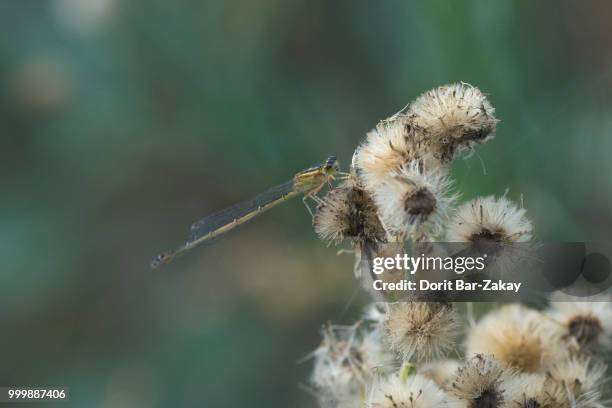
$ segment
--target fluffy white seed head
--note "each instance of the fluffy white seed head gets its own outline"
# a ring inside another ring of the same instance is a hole
[[[417,152],[406,136],[403,122],[397,121],[392,122],[382,122],[373,130],[368,133],[365,139],[355,152],[354,160],[358,174],[363,183],[365,189],[369,191],[387,178],[390,173],[400,168],[403,164],[411,161],[417,158]]]
[[[410,105],[407,114],[416,135],[422,135],[423,140],[437,159],[444,163],[450,162],[459,151],[470,148],[476,143],[483,143],[494,135],[496,125],[498,121],[494,115],[494,109],[481,91],[477,88],[465,83],[457,83],[439,87],[427,92],[420,96]]]
[[[468,354],[481,353],[491,355],[502,363],[526,373],[532,373],[541,372],[567,357],[567,348],[562,345],[560,332],[557,325],[538,312],[517,304],[504,306],[488,314],[469,331],[466,341],[466,349]]]
[[[436,359],[452,350],[454,346],[454,340],[457,336],[459,318],[456,311],[451,304],[427,302],[398,302],[389,304],[387,314],[383,325],[385,338],[391,349],[395,351],[406,361],[429,361]]]
[[[315,386],[323,388],[330,384],[347,384],[356,380],[360,383],[365,383],[367,373],[363,366],[363,356],[359,353],[360,343],[356,326],[345,327],[326,325],[323,330],[323,339],[319,347],[314,351],[313,355],[315,359],[314,368],[312,376],[312,382]]]
[[[486,265],[488,272],[500,277],[518,270],[525,270],[531,267],[527,265],[534,260],[533,253],[534,247],[528,242],[531,240],[533,227],[526,215],[525,209],[517,206],[504,196],[497,198],[493,196],[476,198],[463,204],[456,209],[447,226],[446,237],[447,242],[463,242],[466,250],[476,252],[475,256],[487,256]]]
[[[459,207],[450,221],[447,231],[447,242],[470,242],[489,241],[505,243],[514,243],[527,242],[531,239],[533,227],[526,215],[526,209],[517,206],[504,196],[497,198],[493,196],[476,198],[463,204]]]
[[[597,401],[600,395],[600,388],[606,372],[607,367],[601,363],[593,363],[590,359],[584,358],[569,358],[554,365],[548,370],[547,374],[553,385],[556,390],[556,394],[565,394],[570,402],[575,400],[583,405],[580,406],[587,406]]]
[[[609,301],[598,301],[594,299],[591,301],[552,301],[549,308],[546,313],[554,320],[561,325],[563,332],[563,338],[570,343],[570,346],[580,353],[588,354],[609,347],[611,342],[612,334],[612,303]]]
[[[570,401],[567,393],[560,390],[553,381],[544,374],[529,374],[521,373],[508,378],[504,383],[505,397],[508,407],[519,408],[543,408],[547,407],[556,408],[571,408]]]
[[[322,344],[311,354],[314,358],[314,366],[311,378],[311,383],[319,399],[321,407],[341,407],[358,406],[363,404],[367,385],[372,381],[374,375],[392,365],[393,357],[391,353],[384,348],[379,331],[368,331],[363,328],[361,322],[351,326],[336,326],[328,325],[324,327]]]
[[[396,375],[376,383],[373,387],[367,407],[374,408],[443,408],[448,406],[445,393],[432,381],[418,374],[407,377],[405,380]]]
[[[348,214],[350,210],[349,193],[349,188],[340,185],[326,193],[317,209],[314,220],[314,227],[315,231],[320,238],[330,244],[338,244],[343,241],[350,228],[348,220]]]
[[[514,375],[513,370],[496,361],[493,357],[481,354],[477,354],[470,358],[463,366],[458,369],[456,377],[453,381],[451,386],[452,394],[456,402],[456,407],[475,408],[492,408],[505,406],[505,389],[504,384],[506,380]]]
[[[396,362],[393,354],[384,344],[382,331],[379,329],[375,329],[370,331],[364,332],[359,349],[363,356],[363,366],[373,374],[384,373],[388,372],[396,366]]]
[[[423,163],[418,160],[405,164],[391,173],[381,182],[372,189],[373,200],[376,205],[380,219],[391,240],[401,241],[415,233],[417,230],[434,235],[438,233],[452,205],[456,200],[456,196],[450,192],[452,184],[451,180],[441,172],[436,170],[429,172],[423,168]]]
[[[328,192],[317,208],[314,220],[315,231],[321,239],[330,243],[339,244],[345,237],[357,241],[369,240],[374,241],[385,240],[385,232],[379,220],[374,203],[367,192],[356,184],[355,179],[351,176],[348,180]]]

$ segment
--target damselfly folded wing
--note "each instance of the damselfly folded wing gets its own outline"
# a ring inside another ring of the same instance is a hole
[[[206,242],[211,242],[230,231],[254,218],[258,215],[278,204],[298,194],[294,189],[294,182],[291,180],[272,188],[247,201],[235,205],[203,218],[192,225],[188,241],[183,245],[173,250],[165,252],[157,256],[151,263],[151,267],[154,269],[172,260],[178,255]]]
[[[241,203],[232,206],[205,217],[191,225],[189,239],[187,243],[194,242],[213,234],[221,228],[232,225],[237,226],[253,218],[257,215],[277,204],[294,195],[294,181],[290,180],[277,186],[273,187],[251,199]]]
[[[152,261],[151,266],[155,268],[162,264],[169,262],[179,254],[206,242],[210,242],[252,219],[276,205],[300,194],[304,194],[305,198],[314,196],[325,184],[334,179],[333,175],[338,171],[339,167],[335,156],[331,156],[325,163],[297,173],[291,180],[270,189],[247,201],[235,205],[203,218],[192,225],[188,240],[185,244],[174,250],[165,252],[159,255]]]

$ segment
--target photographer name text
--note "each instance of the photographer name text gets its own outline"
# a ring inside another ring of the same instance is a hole
[[[456,280],[445,280],[441,282],[429,281],[425,279],[417,281],[403,280],[396,282],[385,282],[381,280],[375,280],[373,283],[374,290],[379,291],[465,291],[469,292],[476,291],[498,291],[519,293],[522,284],[519,282],[507,282],[500,280],[495,281],[484,278],[481,282],[471,282],[458,279]]]

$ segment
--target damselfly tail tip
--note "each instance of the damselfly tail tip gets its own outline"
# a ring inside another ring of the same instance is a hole
[[[167,251],[165,252],[160,254],[155,257],[152,261],[150,265],[151,269],[155,270],[156,269],[162,265],[169,263],[174,257],[175,255],[175,251]]]

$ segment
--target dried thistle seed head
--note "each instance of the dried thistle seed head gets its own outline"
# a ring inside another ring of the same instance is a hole
[[[342,241],[351,228],[349,220],[349,213],[350,209],[349,196],[351,187],[344,185],[340,185],[328,192],[322,200],[322,202],[317,208],[314,220],[314,230],[321,239],[330,243],[338,244]]]
[[[375,204],[369,194],[362,188],[354,186],[349,193],[349,203],[351,204],[349,208],[348,218],[350,227],[346,235],[358,240],[367,240],[379,242],[384,242],[385,238],[385,232],[378,217]]]
[[[386,347],[383,341],[383,334],[381,328],[377,328],[363,333],[359,349],[362,356],[364,368],[369,371],[369,379],[372,379],[376,375],[382,374],[386,375],[394,370],[398,363],[395,358],[394,354]]]
[[[607,368],[603,363],[592,363],[590,359],[582,358],[569,358],[554,365],[548,370],[547,375],[552,381],[553,386],[558,390],[557,393],[562,394],[565,390],[565,395],[570,394],[570,400],[582,401],[586,406],[598,401],[599,393]]]
[[[572,337],[582,346],[586,347],[592,345],[597,342],[598,338],[603,337],[603,325],[599,319],[589,315],[586,314],[582,315],[577,315],[567,322],[568,336]]]
[[[483,143],[494,135],[495,128],[498,121],[494,115],[494,109],[479,89],[463,82],[439,87],[425,93],[417,98],[410,106],[407,115],[412,127],[418,130],[417,135],[421,135],[425,144],[431,148],[435,157],[443,163],[449,163],[458,151],[471,148],[475,143]]]
[[[414,233],[418,227],[430,234],[437,234],[451,206],[456,200],[456,196],[450,192],[452,184],[451,180],[439,171],[426,172],[421,161],[414,161],[401,166],[398,170],[391,173],[381,182],[372,189],[372,193],[382,224],[391,238],[399,238],[400,241]]]
[[[350,326],[338,326],[326,325],[323,330],[323,339],[321,345],[313,352],[314,366],[311,382],[319,396],[325,400],[328,406],[331,402],[353,401],[356,396],[360,398],[364,395],[365,387],[377,372],[386,368],[392,364],[393,357],[389,351],[383,348],[379,332],[365,330],[360,322]],[[360,400],[358,405],[364,402]]]
[[[357,241],[365,240],[376,241],[382,241],[385,237],[385,232],[378,218],[375,206],[368,193],[357,185],[352,177],[339,186],[329,191],[318,207],[314,220],[315,231],[322,240],[337,244],[347,237]]]
[[[405,164],[418,159],[424,161],[433,169],[439,161],[434,161],[430,164],[430,156],[424,152],[419,150],[411,133],[407,130],[406,121],[402,120],[381,121],[376,128],[368,133],[365,140],[355,151],[354,160],[356,171],[366,190],[370,191],[375,187],[386,180],[390,174],[398,170]],[[444,172],[445,168],[439,170]]]
[[[533,227],[526,215],[526,210],[517,206],[504,196],[497,198],[493,196],[478,197],[461,205],[452,218],[447,229],[447,241],[452,242],[471,242],[477,245],[488,245],[498,243],[512,243],[527,242],[531,239]]]
[[[444,392],[430,380],[418,374],[407,377],[405,380],[396,375],[381,381],[374,385],[370,397],[370,402],[366,405],[370,408],[441,408],[449,406]]]
[[[353,388],[355,384],[364,382],[363,357],[359,351],[359,345],[356,338],[356,327],[352,326],[348,327],[335,327],[331,325],[326,325],[323,330],[322,335],[323,339],[319,347],[314,351],[313,355],[315,359],[311,382],[318,388],[334,388],[339,389],[349,387]]]
[[[310,382],[313,387],[318,399],[319,405],[324,408],[357,406],[363,403],[362,396],[365,389],[362,379],[364,373],[360,372],[360,367],[356,362],[351,349],[344,341],[337,344],[329,344],[324,341],[318,349],[314,352],[315,364]]]
[[[533,226],[525,214],[525,209],[518,207],[504,196],[497,198],[493,196],[479,197],[463,204],[457,209],[447,226],[446,239],[450,242],[465,242],[468,246],[467,250],[476,252],[476,256],[487,256],[486,268],[489,272],[499,276],[529,267],[525,265],[532,260],[533,246],[527,243],[531,240]]]
[[[505,395],[508,407],[519,408],[570,408],[569,401],[565,392],[561,392],[546,375],[540,373],[536,374],[529,374],[521,373],[510,377],[504,383]]]
[[[354,157],[357,171],[366,189],[369,190],[385,179],[389,172],[397,169],[405,162],[412,160],[416,157],[416,151],[405,137],[403,125],[398,122],[385,123],[381,122],[376,128],[368,133],[364,142],[356,149]]]
[[[526,373],[536,373],[547,369],[557,362],[567,357],[567,350],[560,341],[560,333],[557,325],[539,312],[517,304],[504,306],[488,314],[469,331],[466,341],[466,349],[468,354],[480,353],[489,354],[502,363]]]
[[[496,361],[493,357],[481,354],[477,354],[468,360],[463,366],[458,369],[456,376],[451,385],[451,391],[459,407],[474,408],[492,408],[505,406],[505,395],[504,382],[514,375],[513,371]]]
[[[419,368],[419,373],[435,382],[442,390],[449,390],[452,388],[452,384],[456,377],[458,369],[460,368],[461,364],[458,360],[450,359],[444,359],[425,364]]]
[[[429,361],[440,357],[453,349],[454,345],[454,340],[458,333],[458,314],[451,304],[427,302],[399,302],[389,304],[383,327],[385,340],[391,349],[398,353],[406,361]]]
[[[552,301],[547,313],[550,317],[561,325],[563,332],[563,339],[572,343],[573,347],[579,352],[588,354],[603,348],[609,347],[612,334],[612,304],[608,301],[597,301],[595,298],[590,301],[558,302]],[[553,301],[555,296],[550,297]]]

